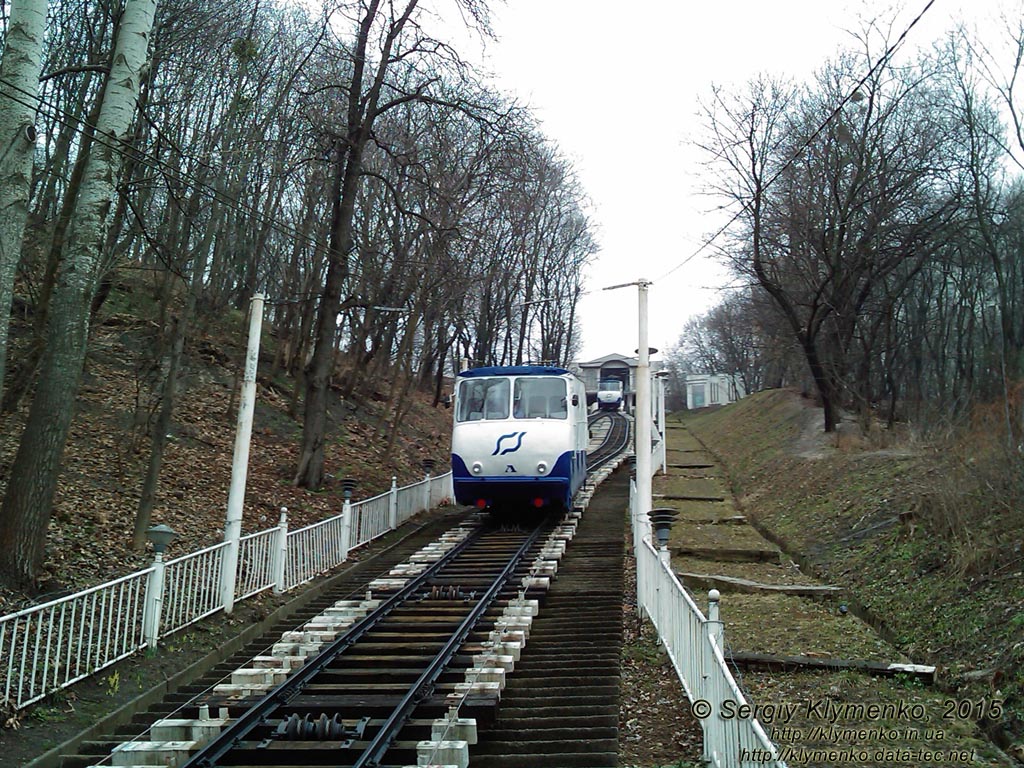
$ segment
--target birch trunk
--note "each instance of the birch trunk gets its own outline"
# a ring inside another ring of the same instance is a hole
[[[145,61],[157,0],[126,0],[118,29],[112,65],[96,128],[96,137],[83,174],[82,186],[67,237],[64,260],[52,299],[52,309],[37,390],[13,465],[0,516],[0,577],[9,583],[29,587],[42,569],[46,537],[62,456],[69,429],[86,349],[90,304],[96,281],[105,228],[111,207],[125,140],[134,116],[141,72]]]
[[[47,9],[47,0],[12,0],[3,56],[0,62],[0,81],[6,85],[0,91],[0,397],[6,367],[10,310],[13,294],[14,278],[21,254],[22,240],[27,217],[35,139],[35,118]]]

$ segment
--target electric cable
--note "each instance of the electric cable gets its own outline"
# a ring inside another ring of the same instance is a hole
[[[935,0],[928,0],[925,6],[910,23],[898,38],[829,114],[762,187],[762,192],[767,191],[792,165],[810,146],[868,81],[879,70],[889,61],[904,41],[908,34],[934,4]],[[729,220],[695,250],[674,267],[658,278],[655,282],[663,280],[679,270],[709,247],[737,221],[752,205],[747,201]]]

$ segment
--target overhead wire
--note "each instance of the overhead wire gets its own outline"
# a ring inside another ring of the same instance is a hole
[[[818,137],[835,119],[847,104],[851,102],[859,91],[892,57],[902,44],[909,33],[934,4],[935,0],[929,0],[926,4],[883,55],[842,99],[838,104],[786,161],[768,180],[762,187],[762,191],[767,191],[811,145]],[[707,249],[737,221],[751,206],[751,202],[745,202],[735,214],[711,236],[705,239],[697,249],[654,282],[660,282],[675,273]]]

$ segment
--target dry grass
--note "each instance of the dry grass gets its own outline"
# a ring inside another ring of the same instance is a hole
[[[1024,461],[1019,432],[1013,425],[1020,423],[1020,396],[1022,388],[1018,387],[1008,403],[1001,402],[975,408],[967,425],[956,433],[948,436],[934,447],[934,455],[941,468],[926,486],[921,489],[919,508],[909,513],[931,532],[949,544],[954,563],[960,574],[970,577],[1001,573],[1024,565]]]
[[[1007,751],[1024,747],[1024,460],[1007,437],[1004,402],[977,409],[968,423],[927,440],[904,429],[881,435],[823,434],[819,409],[791,392],[762,392],[718,412],[691,416],[687,424],[725,466],[743,513],[801,564],[803,571],[847,590],[845,594],[897,649],[915,661],[941,666],[946,695],[997,698],[1006,705],[999,722],[988,723],[993,738]],[[1019,388],[1010,403],[1011,423],[1020,423]]]

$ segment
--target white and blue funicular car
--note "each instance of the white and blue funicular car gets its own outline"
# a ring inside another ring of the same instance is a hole
[[[598,410],[612,410],[617,411],[621,410],[623,403],[623,396],[624,386],[622,381],[618,379],[603,379],[599,381],[596,399]]]
[[[581,381],[566,369],[544,366],[503,366],[469,369],[458,374],[455,392],[455,414],[452,442],[452,466],[454,493],[458,503],[482,508],[505,509],[512,507],[557,505],[570,509],[573,497],[585,480],[588,433],[585,389]]]

